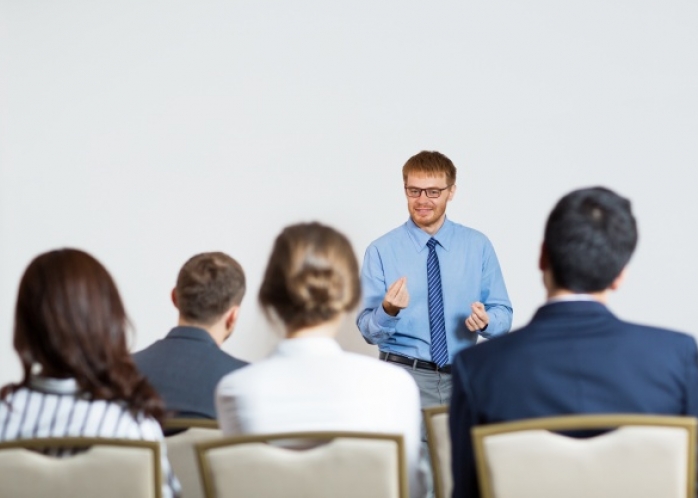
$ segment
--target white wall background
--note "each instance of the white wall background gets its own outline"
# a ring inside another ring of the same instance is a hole
[[[515,310],[515,326],[526,322],[543,298],[536,262],[545,217],[557,198],[574,188],[602,183],[633,199],[642,237],[626,284],[610,305],[622,317],[698,333],[695,318],[698,244],[695,171],[698,158],[698,6],[696,0],[446,1],[259,1],[172,0],[74,1],[0,0],[0,384],[17,378],[20,372],[11,346],[13,305],[19,279],[28,262],[38,253],[61,246],[80,247],[94,254],[114,274],[135,327],[134,347],[139,349],[165,334],[177,319],[168,297],[181,263],[196,252],[221,249],[239,259],[248,273],[249,289],[238,330],[224,348],[250,361],[265,355],[277,339],[259,312],[255,296],[272,242],[282,226],[302,220],[320,220],[347,233],[360,257],[370,241],[407,219],[399,169],[407,158],[422,149],[437,149],[451,157],[459,168],[458,193],[449,208],[450,218],[486,232],[497,249]],[[341,339],[348,348],[370,352],[349,318]]]

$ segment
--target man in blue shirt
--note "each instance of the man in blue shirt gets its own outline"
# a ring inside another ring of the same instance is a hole
[[[419,387],[422,407],[449,403],[451,394],[450,364],[453,357],[460,350],[476,343],[478,336],[490,337],[506,333],[511,328],[512,310],[499,264],[492,245],[485,235],[473,229],[454,223],[446,218],[446,206],[455,194],[456,169],[450,159],[438,152],[423,151],[410,158],[403,167],[403,178],[410,220],[373,242],[366,251],[362,271],[363,308],[357,319],[357,324],[366,341],[379,346],[381,359],[403,366],[414,378]]]

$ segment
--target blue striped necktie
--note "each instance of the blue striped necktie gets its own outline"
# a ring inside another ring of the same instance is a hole
[[[447,364],[448,358],[444,313],[442,289],[439,263],[436,251],[436,246],[437,242],[434,238],[430,238],[427,244],[429,251],[427,262],[428,302],[428,308],[431,338],[431,349],[432,361],[441,367]]]

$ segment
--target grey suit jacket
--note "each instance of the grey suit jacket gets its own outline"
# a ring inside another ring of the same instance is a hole
[[[178,326],[172,329],[164,339],[157,341],[143,350],[132,355],[139,370],[148,380],[164,400],[170,416],[216,419],[214,400],[215,389],[220,379],[227,374],[247,364],[247,363],[233,357],[221,350],[211,336],[204,329]]]

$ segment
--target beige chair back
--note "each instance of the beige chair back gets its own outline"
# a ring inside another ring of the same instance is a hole
[[[449,405],[441,405],[423,409],[424,420],[427,432],[427,442],[430,456],[433,479],[435,498],[450,498],[452,493],[453,483],[451,465],[451,446],[449,426]]]
[[[207,498],[265,498],[281,496],[285,498],[407,498],[408,490],[405,455],[401,435],[347,432],[307,432],[237,437],[197,444],[197,450]]]
[[[195,444],[206,441],[222,438],[222,433],[218,426],[217,421],[204,419],[168,419],[163,424],[163,428],[166,432],[178,429],[182,431],[165,438],[168,457],[174,473],[179,479],[182,490],[182,498],[204,498],[203,484],[200,477]]]
[[[567,498],[615,498],[622,497],[645,498],[693,498],[695,486],[695,457],[696,419],[691,417],[648,416],[643,415],[586,415],[553,417],[475,427],[472,432],[481,494],[483,498],[555,498],[563,496]],[[572,438],[551,431],[600,430],[616,429],[591,438]]]
[[[38,497],[65,498],[88,497],[113,498],[160,498],[162,494],[162,477],[160,465],[160,447],[158,442],[134,440],[95,438],[43,438],[0,443],[0,498],[34,498]],[[71,456],[57,458],[39,453],[52,448],[58,449],[73,448],[89,448],[85,451]]]

